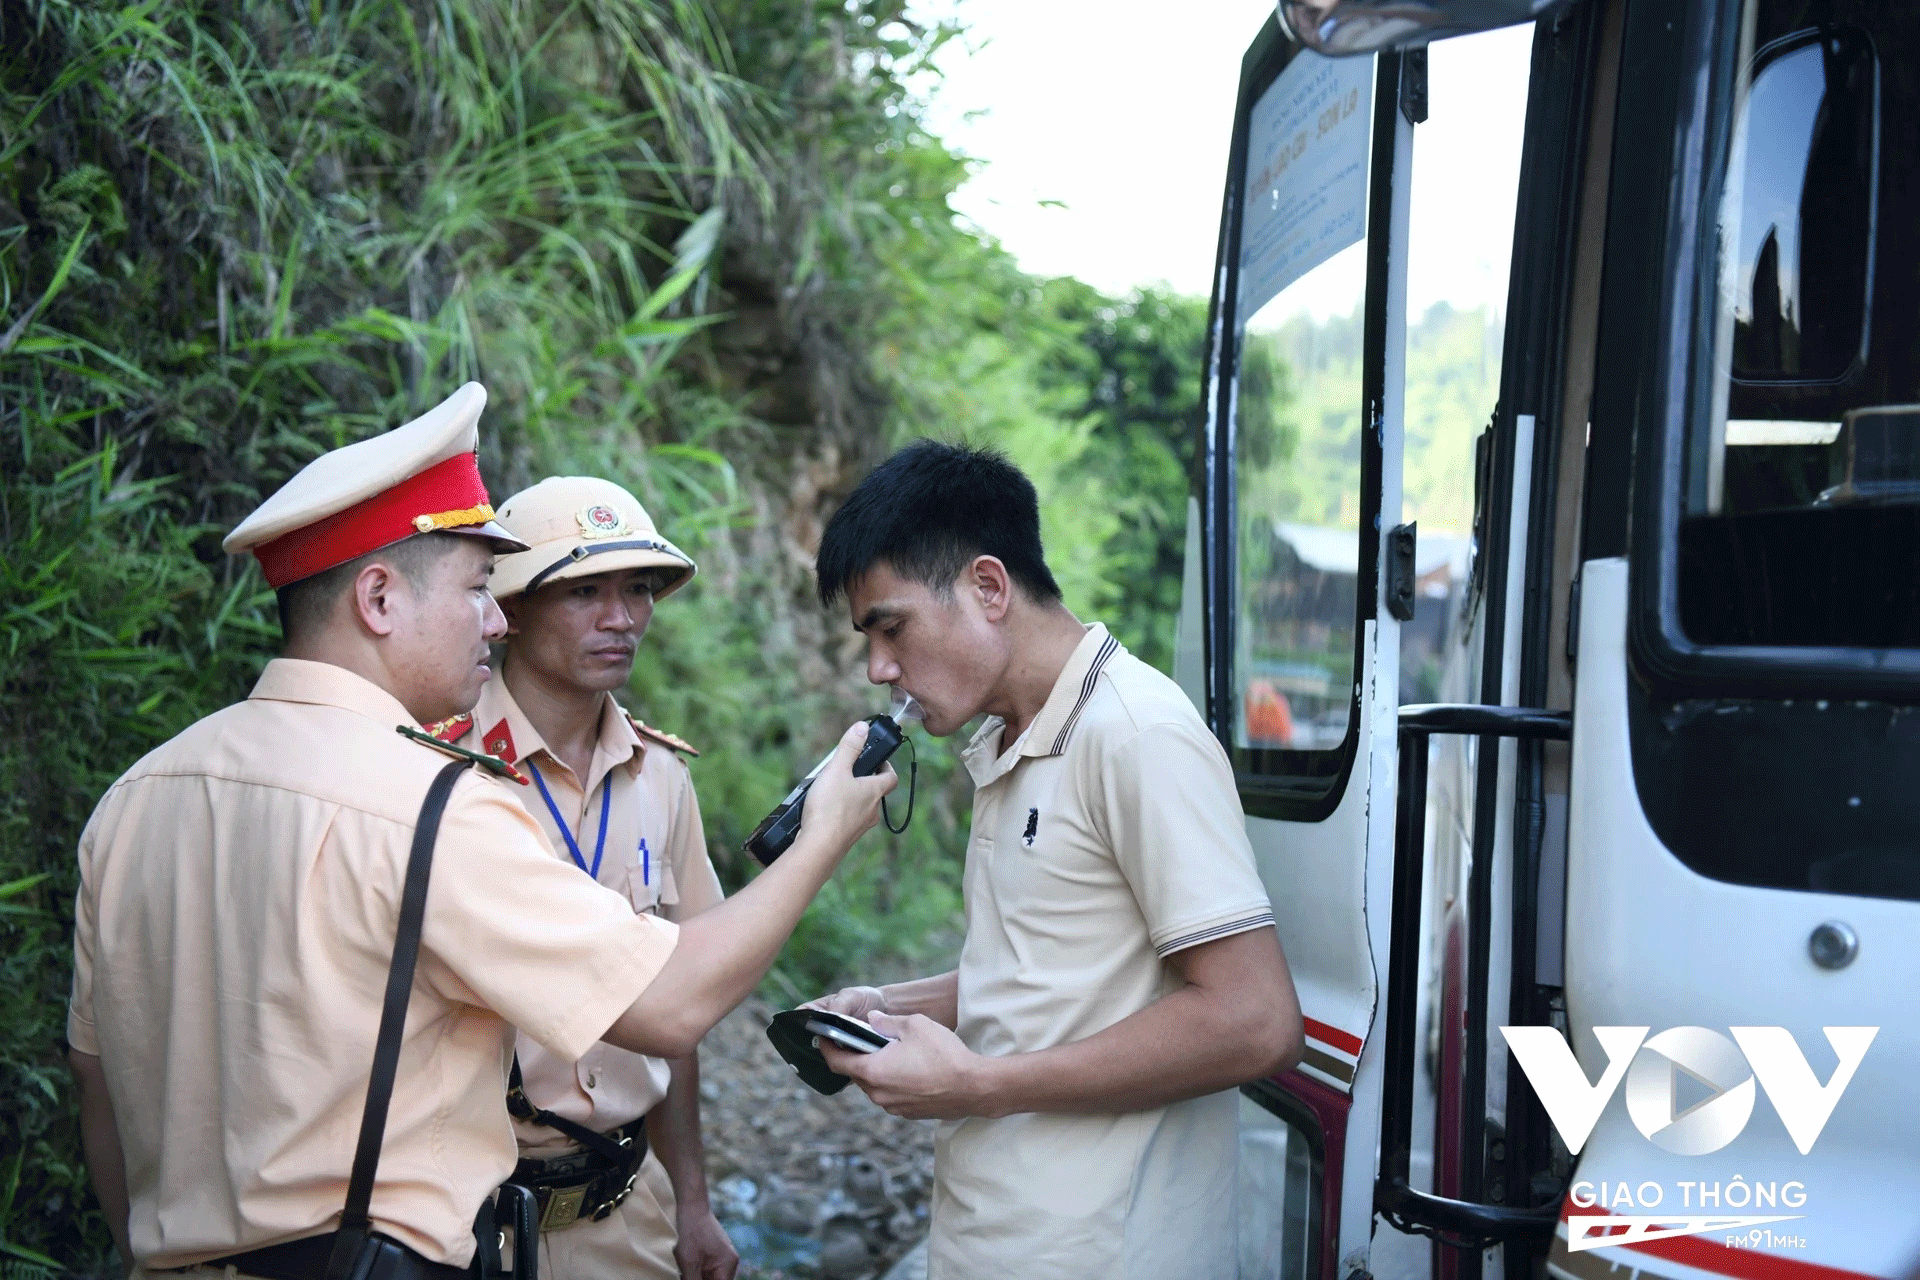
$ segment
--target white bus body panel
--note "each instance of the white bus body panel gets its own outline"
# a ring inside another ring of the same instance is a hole
[[[1288,953],[1303,1014],[1308,1019],[1307,1044],[1311,1055],[1353,1065],[1354,1054],[1326,1036],[1326,1028],[1365,1041],[1352,1077],[1303,1061],[1301,1072],[1350,1096],[1343,1162],[1338,1275],[1367,1267],[1373,1226],[1372,1189],[1376,1174],[1384,1037],[1372,1035],[1380,975],[1386,972],[1393,866],[1393,811],[1397,764],[1397,679],[1377,680],[1376,672],[1398,673],[1398,624],[1387,618],[1385,627],[1370,620],[1365,627],[1359,759],[1335,812],[1318,823],[1292,823],[1248,817],[1246,825],[1259,871],[1273,905],[1277,929]],[[1368,902],[1378,904],[1378,928]]]
[[[1726,1247],[1727,1231],[1666,1242],[1667,1248],[1605,1248],[1569,1254],[1564,1218],[1548,1264],[1554,1276],[1594,1280],[1624,1266],[1655,1276],[1771,1275],[1833,1279],[1837,1272],[1904,1278],[1920,1259],[1920,910],[1920,903],[1734,885],[1699,876],[1665,848],[1643,814],[1633,774],[1628,725],[1628,568],[1625,559],[1589,561],[1583,566],[1567,868],[1566,994],[1574,1048],[1589,1081],[1598,1080],[1606,1060],[1591,1032],[1594,1026],[1704,1027],[1723,1035],[1733,1026],[1783,1026],[1792,1033],[1820,1083],[1830,1079],[1836,1063],[1823,1026],[1877,1026],[1881,1029],[1809,1155],[1799,1154],[1763,1090],[1742,1133],[1718,1152],[1695,1156],[1672,1155],[1641,1135],[1616,1092],[1578,1159],[1576,1183],[1660,1183],[1666,1212],[1681,1206],[1680,1182],[1804,1184],[1807,1202],[1799,1208],[1719,1207],[1721,1214],[1801,1214],[1776,1229],[1804,1240],[1804,1247],[1757,1251],[1783,1261],[1777,1265]],[[1808,934],[1829,919],[1849,924],[1860,938],[1858,959],[1838,972],[1821,969],[1808,956]]]

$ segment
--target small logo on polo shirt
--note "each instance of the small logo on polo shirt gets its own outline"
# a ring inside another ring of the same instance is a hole
[[[1036,839],[1039,817],[1038,808],[1030,808],[1022,839],[1025,846],[1032,847]]]

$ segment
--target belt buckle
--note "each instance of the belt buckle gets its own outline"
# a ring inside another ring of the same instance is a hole
[[[599,1222],[610,1216],[628,1197],[636,1185],[638,1174],[636,1173],[627,1178],[624,1185],[620,1191],[607,1199],[591,1216],[592,1221]]]
[[[588,1188],[584,1185],[563,1190],[558,1188],[552,1190],[541,1216],[540,1229],[544,1231],[561,1229],[573,1225],[578,1219]]]

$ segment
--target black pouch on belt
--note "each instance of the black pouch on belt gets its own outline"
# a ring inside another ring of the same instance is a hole
[[[552,1159],[522,1159],[516,1168],[513,1181],[528,1188],[535,1196],[540,1230],[563,1229],[582,1219],[598,1221],[610,1215],[630,1195],[649,1147],[643,1116],[604,1135],[535,1105],[526,1095],[517,1054],[510,1070],[507,1110],[517,1119],[551,1128],[579,1143],[580,1152]]]

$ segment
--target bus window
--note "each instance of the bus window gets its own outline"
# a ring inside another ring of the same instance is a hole
[[[1642,455],[1636,513],[1660,513],[1632,530],[1636,574],[1635,659],[1649,679],[1629,684],[1636,784],[1649,822],[1669,849],[1695,872],[1739,884],[1920,901],[1920,790],[1912,786],[1920,758],[1920,500],[1920,246],[1908,232],[1920,210],[1920,7],[1855,0],[1747,0],[1745,48],[1714,96],[1726,103],[1724,142],[1702,193],[1715,216],[1689,230],[1712,287],[1679,295],[1695,308],[1694,359],[1669,367],[1669,404],[1682,407],[1681,438]]]
[[[1739,163],[1723,210],[1724,248],[1732,254],[1721,276],[1732,326],[1732,377],[1755,386],[1840,379],[1860,360],[1868,325],[1865,307],[1873,225],[1870,206],[1874,173],[1872,52],[1860,31],[1813,29],[1776,40],[1758,53],[1733,143]]]
[[[1416,128],[1412,155],[1406,317],[1406,380],[1400,521],[1417,524],[1415,611],[1400,627],[1400,703],[1478,700],[1478,645],[1472,645],[1468,573],[1488,530],[1474,528],[1476,481],[1482,463],[1491,468],[1489,425],[1498,403],[1509,278],[1534,36],[1529,25],[1436,41],[1428,50],[1430,116]],[[1441,738],[1439,750],[1471,749],[1471,740]]]
[[[1240,317],[1235,412],[1236,626],[1234,636],[1232,742],[1241,772],[1299,781],[1310,792],[1334,785],[1351,754],[1349,736],[1354,721],[1361,540],[1362,343],[1366,284],[1366,207],[1374,66],[1373,58],[1326,59],[1302,52],[1269,85],[1250,112],[1236,316]]]
[[[1920,212],[1910,166],[1920,135],[1913,61],[1920,50],[1920,22],[1908,6],[1878,6],[1850,0],[1759,0],[1749,8],[1755,34],[1738,93],[1719,213],[1719,274],[1713,407],[1693,425],[1679,551],[1681,630],[1696,645],[1920,648],[1920,575],[1886,569],[1914,563],[1920,552],[1920,335],[1914,324],[1916,251],[1903,231]]]

